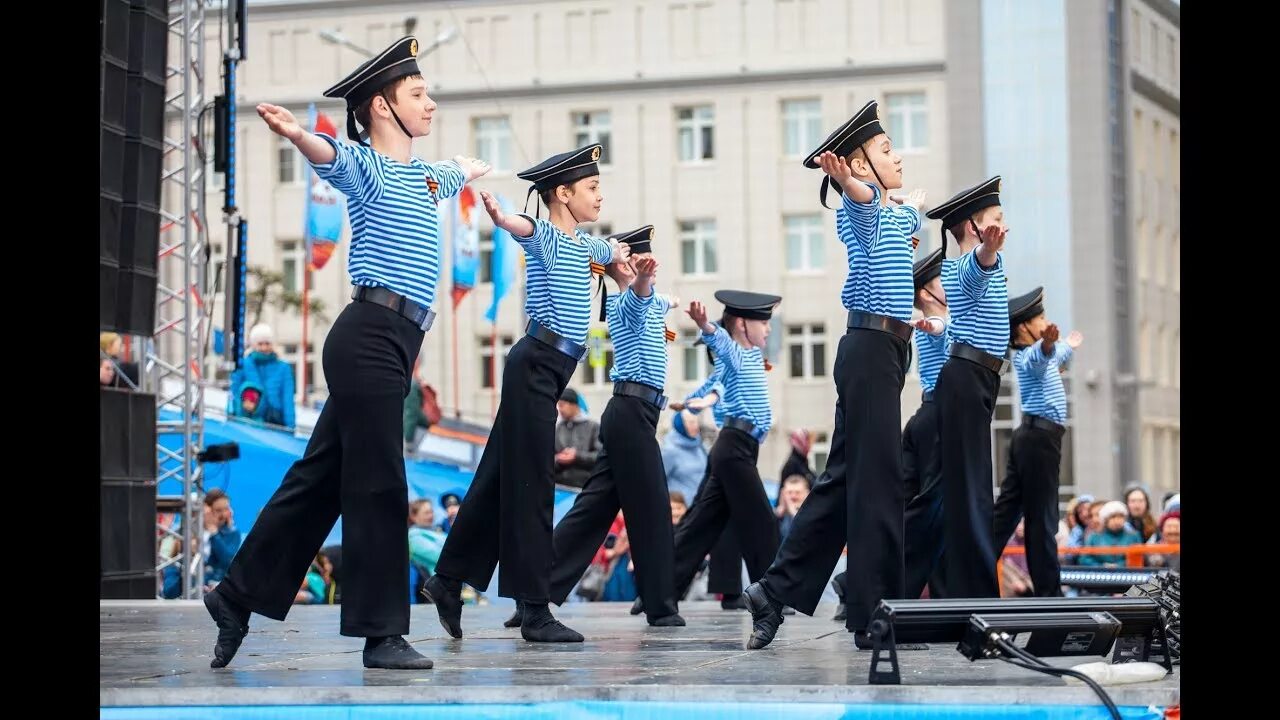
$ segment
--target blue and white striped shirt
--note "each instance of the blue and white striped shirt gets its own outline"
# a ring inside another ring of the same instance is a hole
[[[1072,348],[1063,341],[1055,342],[1052,356],[1046,356],[1042,349],[1042,341],[1016,351],[1013,362],[1018,382],[1022,412],[1046,418],[1060,424],[1065,424],[1067,416],[1067,400],[1060,370],[1062,365],[1069,361],[1073,353]]]
[[[649,297],[639,297],[629,288],[622,293],[610,295],[606,302],[606,314],[609,333],[614,347],[615,359],[610,375],[612,382],[627,381],[642,383],[661,390],[665,387],[667,360],[665,333],[666,327],[664,316],[670,309],[670,299],[651,290]]]
[[[467,179],[463,170],[453,161],[429,163],[415,157],[408,163],[400,163],[379,153],[370,147],[340,143],[327,135],[318,134],[336,150],[335,161],[325,164],[311,164],[318,176],[346,196],[352,233],[348,259],[348,269],[353,285],[385,287],[429,308],[434,302],[440,269],[440,239],[438,202],[458,194]],[[438,185],[436,192],[430,191],[429,181]]]
[[[722,402],[725,415],[749,421],[755,426],[757,439],[762,439],[771,427],[772,417],[763,353],[760,348],[744,348],[735,341],[723,327],[717,325],[715,334],[701,336],[725,365],[721,382],[725,390]]]
[[[872,201],[866,204],[853,202],[846,193],[836,214],[838,238],[846,246],[849,272],[841,294],[842,305],[848,310],[872,313],[896,318],[905,322],[910,322],[915,292],[912,271],[914,250],[910,236],[920,228],[921,219],[918,210],[911,206],[892,204],[888,206],[880,206],[881,190],[868,183],[874,194]]]
[[[922,388],[927,392],[933,392],[940,372],[947,359],[946,330],[935,336],[917,328],[914,332],[917,360],[917,368]]]
[[[997,252],[997,263],[991,268],[982,268],[977,259],[976,248],[957,258],[944,260],[941,275],[941,280],[949,306],[950,317],[946,334],[948,347],[953,342],[965,343],[997,357],[1004,358],[1007,354],[1010,331],[1007,288],[1002,253]]]
[[[591,317],[594,280],[590,267],[592,260],[603,265],[611,262],[613,251],[609,243],[580,229],[575,231],[576,238],[571,238],[547,220],[534,218],[521,212],[520,217],[528,219],[535,227],[530,237],[511,236],[524,249],[526,256],[526,315],[570,341],[581,344],[586,342]]]
[[[713,362],[713,371],[703,384],[688,395],[684,401],[686,405],[691,399],[704,397],[712,392],[717,394],[718,400],[711,408],[714,423],[718,429],[723,427],[725,415],[724,407],[725,389],[722,381],[724,369],[724,362],[717,355]]]

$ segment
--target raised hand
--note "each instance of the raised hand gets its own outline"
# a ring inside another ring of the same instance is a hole
[[[291,141],[295,142],[304,135],[305,131],[291,112],[287,109],[279,106],[261,102],[256,108],[258,113],[273,132]]]
[[[926,192],[922,189],[915,189],[906,196],[894,195],[890,196],[890,200],[901,205],[907,205],[913,207],[918,211],[922,210],[926,197]]]
[[[842,186],[853,177],[847,161],[844,157],[837,155],[830,150],[821,154],[817,159],[821,170]]]
[[[1073,349],[1077,348],[1082,344],[1083,336],[1081,332],[1077,331],[1071,331],[1066,339],[1067,345]]]
[[[686,312],[696,325],[701,329],[705,330],[707,323],[707,313],[705,305],[697,301],[692,301]]]
[[[980,240],[982,244],[993,252],[1001,251],[1004,245],[1007,232],[1007,228],[994,224],[982,229]]]
[[[655,258],[651,257],[640,258],[636,261],[635,266],[638,278],[646,278],[651,279],[656,276],[656,271],[659,264]]]
[[[1056,343],[1060,336],[1060,331],[1057,324],[1049,323],[1042,333],[1041,339],[1045,346],[1051,346]]]
[[[501,226],[505,219],[505,216],[496,198],[490,192],[481,189],[479,192],[486,211],[489,215],[496,226]]]
[[[617,263],[622,262],[628,262],[630,258],[630,248],[627,243],[619,241],[615,247],[614,254],[611,262]]]
[[[488,163],[480,159],[461,155],[457,155],[453,159],[466,174],[466,181],[469,182],[490,172],[492,168]]]

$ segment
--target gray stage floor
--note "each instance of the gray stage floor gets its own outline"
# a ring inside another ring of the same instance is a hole
[[[501,627],[510,607],[467,607],[463,616],[464,640],[448,639],[431,605],[414,605],[410,641],[437,664],[431,671],[365,670],[361,664],[362,640],[338,636],[338,607],[300,605],[283,624],[254,615],[246,641],[229,669],[211,670],[208,665],[216,630],[200,603],[179,601],[102,601],[100,608],[100,701],[102,706],[459,703],[519,703],[579,700],[976,704],[1098,704],[1089,688],[994,661],[970,663],[949,644],[899,654],[903,685],[867,685],[870,651],[857,651],[842,624],[830,620],[834,606],[821,605],[815,618],[788,616],[774,644],[761,651],[744,650],[751,620],[745,611],[722,611],[715,602],[683,603],[681,610],[689,625],[683,628],[651,628],[621,603],[569,604],[555,613],[587,638],[583,644],[546,645],[523,642],[518,630]],[[1108,688],[1117,705],[1165,706],[1179,701],[1180,670],[1160,681]],[[1062,658],[1049,661],[1065,667],[1101,658]]]

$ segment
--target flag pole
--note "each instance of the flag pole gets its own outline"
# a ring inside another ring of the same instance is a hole
[[[305,407],[308,401],[308,382],[307,363],[309,324],[309,294],[312,256],[310,220],[312,214],[314,171],[307,165],[307,181],[305,189],[304,248],[302,311],[302,336],[300,352],[300,365],[301,373],[300,394],[301,404]],[[310,129],[314,131],[316,124],[316,109],[313,102],[308,107],[308,118]]]

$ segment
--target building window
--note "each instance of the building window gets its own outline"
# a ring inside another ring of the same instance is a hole
[[[305,173],[306,163],[293,143],[281,136],[277,142],[278,176],[278,183],[285,185],[303,184],[305,180]]]
[[[300,292],[302,285],[303,258],[300,241],[283,241],[280,246],[282,259],[281,266],[283,290],[287,292]]]
[[[716,220],[692,220],[690,221],[681,221],[679,225],[682,259],[682,272],[686,275],[711,275],[717,273],[716,240]]]
[[[509,119],[506,115],[495,117],[482,117],[473,119],[473,132],[475,140],[476,156],[488,162],[495,171],[509,171],[513,170],[511,150],[511,135]]]
[[[785,156],[794,158],[807,156],[821,141],[821,100],[789,100],[782,103],[783,136]]]
[[[680,331],[680,342],[683,352],[683,381],[700,383],[710,376],[714,369],[705,346],[701,344],[694,344],[700,336],[700,331],[684,329]]]
[[[811,466],[816,475],[820,475],[826,468],[830,450],[830,442],[828,433],[824,432],[815,432],[810,451],[810,460]]]
[[[822,218],[817,214],[784,216],[784,230],[786,239],[787,267],[788,271],[809,271],[822,269],[824,263]]]
[[[574,147],[581,147],[594,143],[598,143],[602,146],[599,164],[603,166],[611,165],[611,116],[607,110],[597,112],[578,112],[572,113],[572,122],[574,133]]]
[[[913,93],[891,93],[886,95],[888,130],[894,149],[898,151],[920,151],[928,149],[928,120],[926,98],[923,92]]]
[[[821,322],[787,326],[787,342],[790,365],[789,373],[791,378],[800,378],[811,379],[825,376],[825,357],[826,345],[825,326]]]
[[[478,336],[478,341],[480,352],[481,387],[487,389],[495,388],[502,378],[507,356],[514,342],[511,335],[502,335],[497,338],[497,343],[499,352],[496,364],[494,360],[494,340],[492,336]]]
[[[1157,328],[1155,341],[1156,345],[1155,349],[1156,355],[1154,359],[1158,376],[1158,382],[1161,387],[1167,387],[1170,383],[1169,371],[1170,367],[1169,356],[1171,346],[1165,326],[1161,324]]]
[[[711,105],[677,108],[678,152],[680,162],[700,162],[714,159],[714,111]]]

